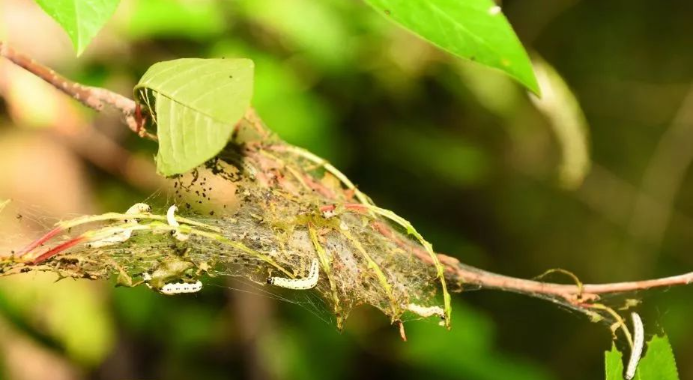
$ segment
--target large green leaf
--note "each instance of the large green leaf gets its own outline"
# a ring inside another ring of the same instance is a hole
[[[45,12],[59,23],[69,36],[78,55],[81,54],[89,43],[108,20],[112,16],[121,0],[35,0]]]
[[[159,144],[157,159],[157,169],[163,175],[168,176],[183,173],[201,164],[217,155],[227,143],[237,122],[241,119],[249,107],[252,94],[254,65],[250,59],[179,59],[158,63],[149,68],[135,88],[135,96],[149,106],[157,124]]]
[[[635,378],[637,380],[679,380],[676,364],[672,349],[667,336],[655,336],[648,344],[646,356],[641,361],[638,367]]]
[[[616,347],[614,343],[610,351],[605,352],[605,362],[606,380],[623,380],[623,371],[624,371],[622,359],[622,354]]]
[[[365,0],[372,6],[387,17],[434,44],[456,55],[503,71],[538,95],[540,91],[529,58],[506,18],[492,0]]]

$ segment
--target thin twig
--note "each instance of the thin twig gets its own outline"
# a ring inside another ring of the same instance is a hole
[[[693,272],[669,277],[637,281],[596,284],[585,284],[581,287],[577,285],[548,283],[505,276],[481,270],[461,263],[456,259],[446,255],[438,254],[439,259],[446,268],[446,275],[450,281],[458,281],[464,284],[476,285],[486,288],[497,289],[524,294],[550,295],[559,296],[572,303],[598,299],[600,295],[624,293],[666,287],[688,285],[693,282]],[[423,260],[426,255],[417,253],[418,257]]]
[[[59,90],[71,97],[77,100],[86,106],[100,112],[104,109],[106,105],[114,108],[122,114],[128,127],[135,133],[141,133],[135,116],[136,108],[136,104],[133,100],[111,91],[104,89],[95,87],[85,86],[67,79],[53,70],[37,62],[33,59],[15,50],[11,47],[0,41],[0,56],[4,57],[15,64],[21,67],[47,82]]]

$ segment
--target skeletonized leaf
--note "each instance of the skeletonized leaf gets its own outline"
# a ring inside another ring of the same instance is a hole
[[[432,43],[456,55],[502,71],[515,79],[537,95],[540,91],[530,61],[522,45],[499,7],[491,0],[366,0],[366,2],[387,17]]]
[[[163,175],[168,176],[186,172],[212,158],[223,149],[229,139],[236,124],[243,116],[250,105],[253,85],[253,62],[248,59],[179,59],[158,63],[149,68],[135,88],[135,95],[149,107],[157,124],[159,144],[157,159],[157,169]]]
[[[78,55],[82,53],[90,42],[113,14],[121,0],[36,0],[40,7],[50,16],[59,23],[69,36]]]

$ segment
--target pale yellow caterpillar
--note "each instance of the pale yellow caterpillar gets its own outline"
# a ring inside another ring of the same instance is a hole
[[[272,277],[268,278],[267,282],[272,285],[289,289],[297,290],[301,290],[312,289],[317,285],[319,277],[319,262],[317,258],[313,258],[308,276],[308,277],[301,279],[290,279],[279,277]]]
[[[202,284],[199,280],[193,283],[177,282],[179,283],[169,283],[164,285],[160,288],[153,288],[149,283],[152,279],[152,277],[148,272],[143,274],[144,283],[148,288],[153,289],[164,295],[169,295],[186,294],[199,292],[202,288]]]
[[[407,310],[411,311],[411,312],[423,317],[426,318],[433,316],[437,316],[443,320],[439,323],[444,326],[445,314],[444,309],[438,306],[426,307],[412,303],[407,306]]]
[[[99,238],[86,244],[86,247],[91,248],[98,248],[120,243],[127,241],[132,236],[132,229],[123,229],[105,237]],[[150,206],[144,203],[137,203],[128,209],[124,214],[137,214],[149,212],[151,210]],[[123,223],[137,223],[137,219],[125,219]]]
[[[175,213],[178,209],[176,205],[172,205],[167,212],[167,220],[169,225],[176,228],[173,233],[173,235],[177,240],[181,241],[185,241],[188,239],[188,235],[182,234],[178,228],[180,226],[175,217]]]

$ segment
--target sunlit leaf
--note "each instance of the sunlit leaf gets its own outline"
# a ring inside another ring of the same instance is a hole
[[[268,54],[238,42],[231,43],[220,43],[213,51],[213,56],[241,56],[251,58],[255,64],[253,99],[253,106],[262,117],[265,123],[286,142],[305,148],[334,163],[338,163],[344,147],[337,126],[334,122],[333,116],[326,100],[314,91],[307,91],[305,81],[294,68],[288,67],[282,59]]]
[[[505,72],[536,94],[540,92],[530,61],[524,49],[501,10],[492,0],[365,0],[372,6],[387,17],[434,44],[456,55]]]
[[[82,53],[90,42],[113,14],[121,0],[35,0],[46,13],[59,23],[69,36],[78,55]]]
[[[212,158],[224,148],[232,133],[234,126],[243,116],[250,105],[253,85],[253,62],[248,59],[181,59],[154,64],[145,74],[135,88],[135,95],[145,106],[150,107],[157,124],[159,147],[157,158],[157,169],[163,175],[168,176],[186,172]]]

